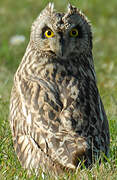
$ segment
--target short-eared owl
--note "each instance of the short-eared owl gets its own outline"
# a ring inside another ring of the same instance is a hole
[[[47,7],[43,10],[32,25],[30,41],[23,58],[14,78],[14,84],[11,95],[10,108],[10,123],[13,137],[14,147],[19,160],[24,168],[29,169],[35,169],[38,171],[40,167],[44,171],[54,172],[55,174],[59,174],[66,170],[75,170],[78,165],[82,160],[87,167],[88,167],[100,157],[100,151],[108,155],[109,147],[109,129],[108,122],[97,86],[92,53],[92,34],[90,24],[85,16],[76,8],[71,5],[69,5],[66,13],[60,13],[56,12],[52,3],[49,3]]]

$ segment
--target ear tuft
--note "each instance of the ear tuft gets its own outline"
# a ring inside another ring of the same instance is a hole
[[[73,6],[72,6],[69,2],[68,7],[67,9],[69,14],[73,14],[77,12],[79,10],[77,8]]]
[[[52,13],[54,10],[54,3],[50,2],[49,3],[46,7],[45,9],[48,11]]]

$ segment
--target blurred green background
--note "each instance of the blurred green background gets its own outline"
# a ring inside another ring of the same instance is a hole
[[[8,121],[9,105],[9,101],[11,88],[13,83],[13,76],[24,54],[26,48],[29,41],[31,24],[41,11],[46,5],[50,1],[44,0],[0,0],[0,179],[15,179],[16,176],[20,179],[25,179],[26,177],[25,173],[21,168],[18,162],[13,149],[11,134]],[[85,179],[93,179],[93,175],[99,179],[117,179],[117,0],[106,1],[98,0],[71,0],[70,2],[74,5],[81,9],[91,22],[92,26],[93,36],[93,51],[96,74],[97,74],[98,86],[106,111],[109,120],[111,136],[110,158],[108,160],[108,169],[98,172],[91,172],[87,170],[85,172],[86,176]],[[56,10],[65,11],[68,1],[58,0],[54,0]],[[10,43],[12,37],[17,35],[22,35],[25,37],[25,41],[18,45],[14,45]]]

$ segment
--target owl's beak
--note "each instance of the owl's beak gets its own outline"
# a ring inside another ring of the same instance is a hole
[[[56,54],[60,57],[64,57],[65,49],[64,48],[65,42],[63,38],[60,38],[58,45]]]
[[[51,50],[59,57],[62,58],[64,58],[65,54],[65,41],[62,35],[61,36],[59,35],[55,40],[53,39],[54,40],[49,42],[51,42],[50,45]]]
[[[63,47],[60,47],[60,48],[57,53],[58,56],[63,57],[64,56],[64,52]]]

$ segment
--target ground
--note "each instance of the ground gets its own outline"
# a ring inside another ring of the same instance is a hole
[[[33,21],[37,16],[39,14],[40,10],[44,8],[48,1],[46,0],[0,0],[0,180],[13,180],[17,179],[26,180],[24,179],[41,180],[42,178],[41,172],[38,178],[34,175],[29,178],[26,173],[21,167],[18,161],[13,148],[12,139],[11,133],[8,120],[9,108],[9,103],[10,93],[13,82],[13,76],[21,60],[24,53],[29,40],[30,28]],[[104,104],[109,121],[111,139],[110,150],[110,156],[107,160],[107,163],[102,162],[100,167],[97,162],[91,170],[83,168],[81,171],[80,167],[74,175],[66,175],[66,179],[74,180],[78,179],[85,180],[117,180],[117,91],[117,25],[117,0],[106,1],[98,0],[87,0],[83,1],[79,0],[71,0],[70,2],[78,7],[87,15],[91,22],[93,27],[92,29],[93,33],[93,49],[95,68],[96,70],[98,87]],[[10,38],[15,35],[23,35],[26,39],[24,43],[15,46],[10,44]],[[54,0],[56,8],[57,9],[62,11],[66,8],[67,2],[62,0],[56,1]],[[47,176],[45,179],[51,180],[51,177]]]

